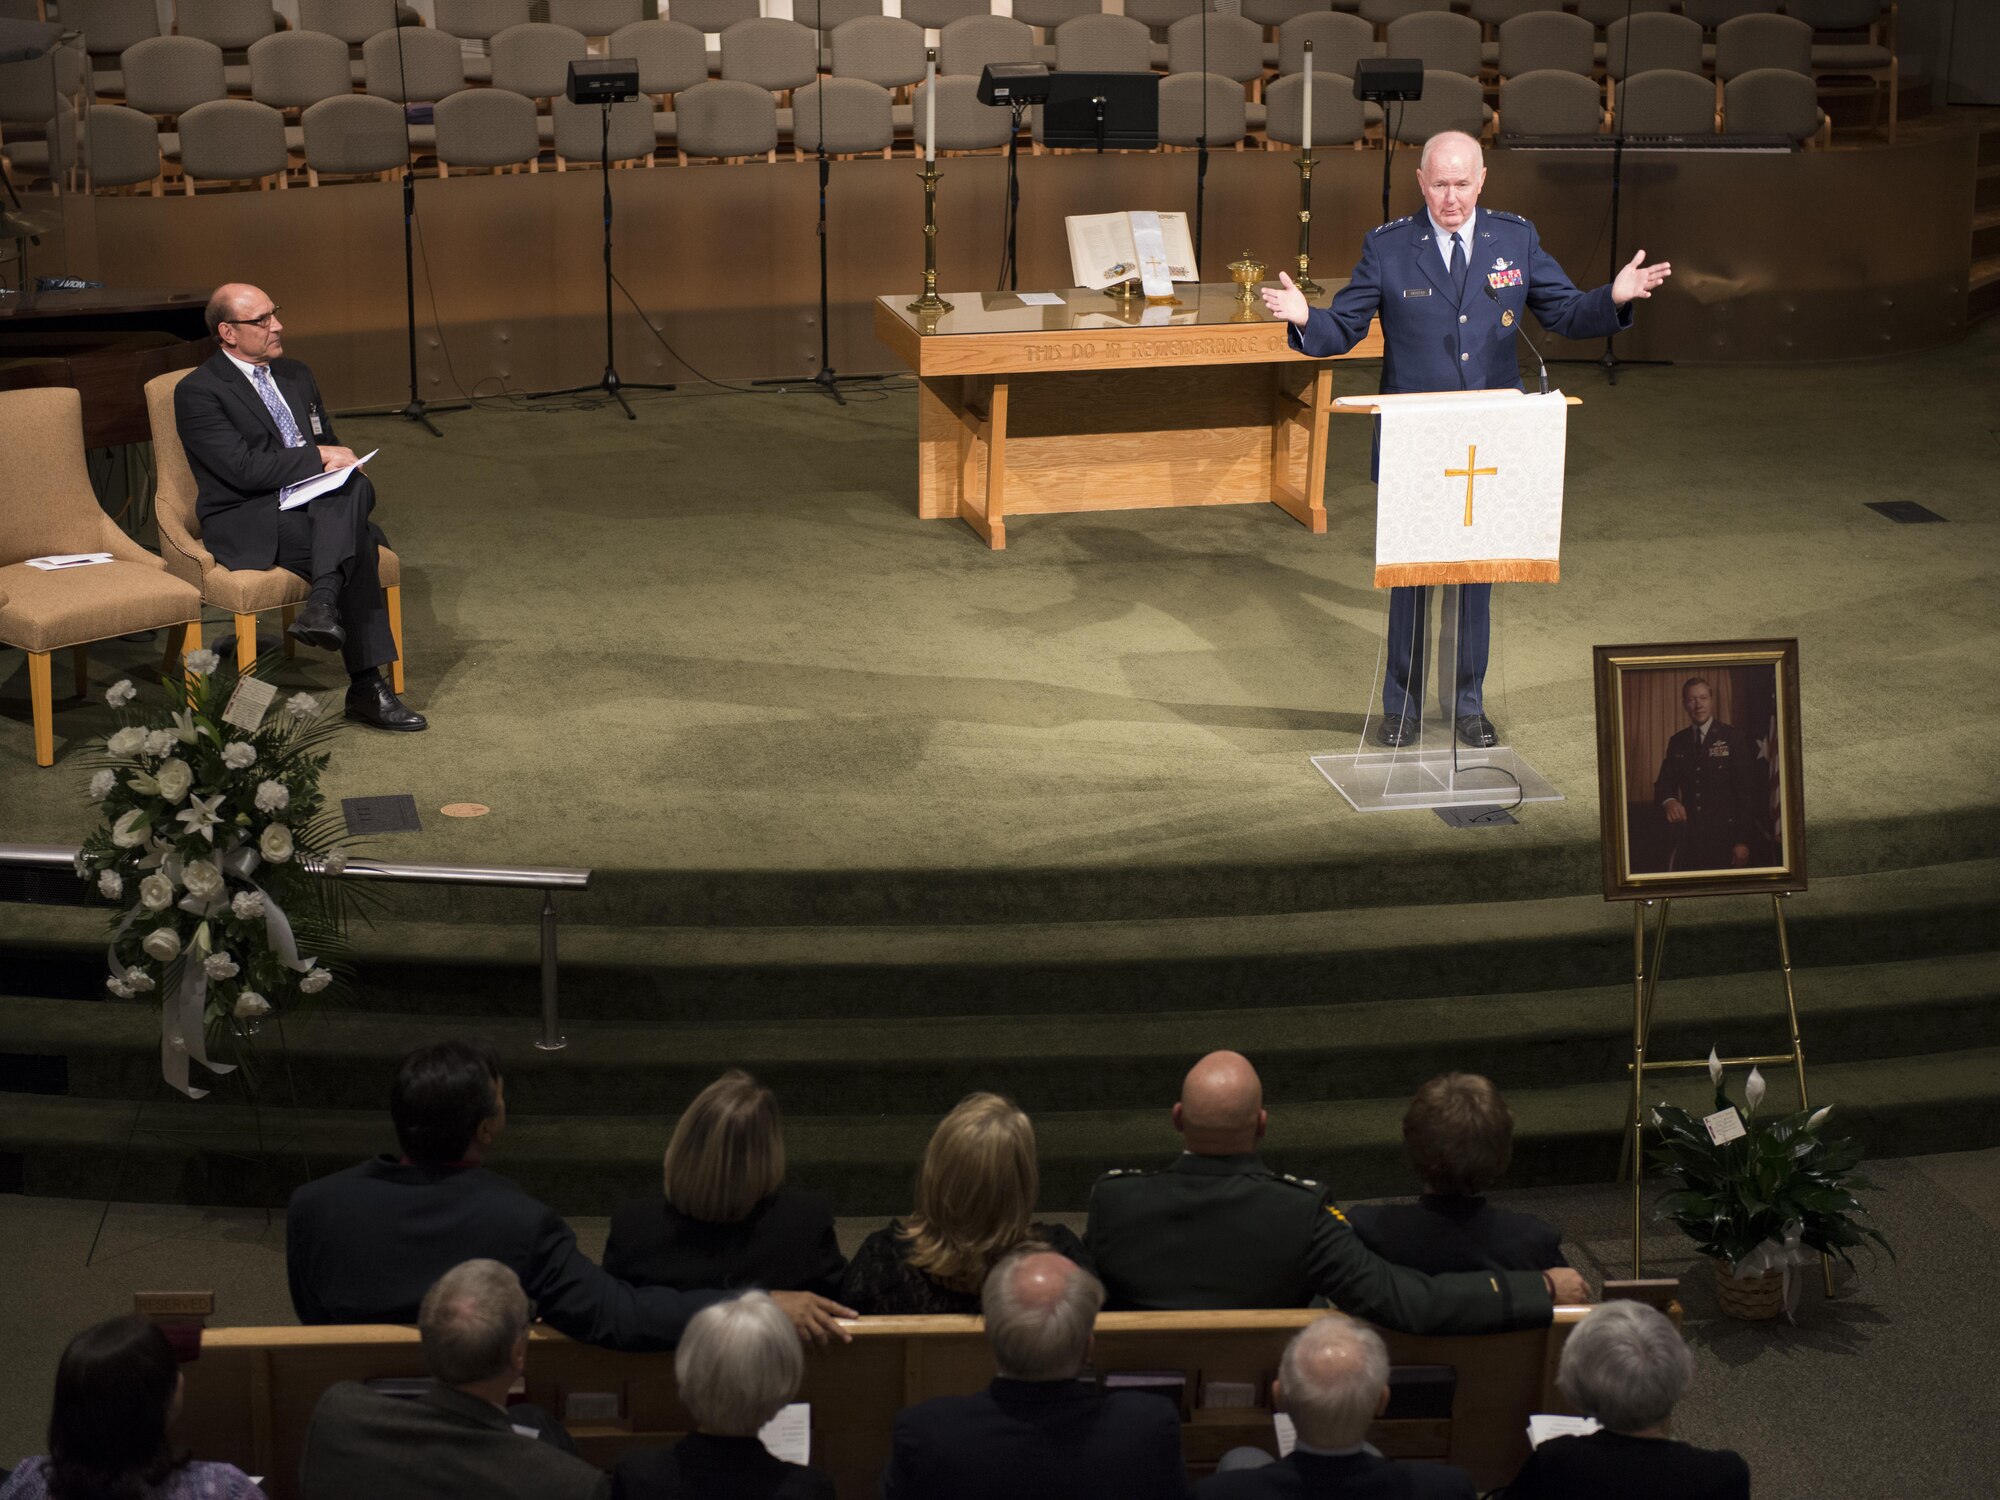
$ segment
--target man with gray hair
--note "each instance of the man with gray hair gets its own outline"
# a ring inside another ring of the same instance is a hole
[[[1387,1460],[1364,1443],[1369,1424],[1386,1409],[1389,1397],[1389,1358],[1382,1340],[1372,1327],[1333,1313],[1303,1328],[1287,1345],[1272,1392],[1275,1406],[1290,1416],[1297,1438],[1289,1456],[1273,1463],[1259,1450],[1248,1450],[1254,1457],[1226,1455],[1218,1473],[1198,1486],[1198,1500],[1303,1500],[1307,1497],[1349,1497],[1364,1500],[1474,1500],[1475,1488],[1464,1470],[1444,1465]]]
[[[883,1486],[884,1500],[1104,1500],[1181,1500],[1187,1493],[1177,1410],[1159,1397],[1132,1392],[1104,1393],[1084,1372],[1104,1291],[1097,1279],[1066,1258],[1047,1249],[1025,1248],[1002,1259],[986,1277],[981,1304],[998,1374],[985,1391],[970,1396],[937,1398],[901,1412],[894,1425],[893,1450]]]
[[[1660,1311],[1634,1300],[1607,1301],[1587,1315],[1564,1343],[1557,1384],[1572,1406],[1601,1423],[1601,1430],[1586,1436],[1550,1438],[1533,1452],[1505,1493],[1507,1500],[1568,1500],[1613,1495],[1623,1500],[1750,1500],[1748,1464],[1734,1451],[1700,1449],[1667,1436],[1671,1412],[1692,1379],[1693,1359],[1676,1325]]]
[[[680,1401],[695,1418],[695,1429],[671,1448],[628,1451],[617,1463],[613,1492],[617,1500],[724,1500],[728,1497],[753,1497],[757,1500],[835,1500],[832,1480],[817,1471],[778,1459],[763,1446],[758,1433],[797,1395],[804,1375],[804,1356],[790,1317],[763,1291],[751,1291],[704,1308],[690,1322],[675,1355],[675,1373]]]
[[[507,1405],[508,1394],[524,1375],[533,1309],[514,1271],[497,1261],[477,1258],[454,1267],[431,1287],[420,1306],[419,1329],[424,1354],[436,1384],[416,1398],[389,1396],[354,1382],[340,1382],[323,1393],[309,1425],[300,1479],[303,1500],[435,1500],[438,1496],[477,1495],[505,1500],[608,1500],[611,1484],[605,1474],[576,1456],[566,1433],[537,1408]]]

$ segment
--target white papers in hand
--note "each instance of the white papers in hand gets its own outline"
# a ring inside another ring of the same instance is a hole
[[[378,449],[359,459],[354,465],[326,472],[285,487],[279,491],[279,509],[288,510],[305,505],[318,496],[332,491],[344,485],[353,472],[359,469],[376,455]]]
[[[1599,1430],[1601,1423],[1589,1417],[1551,1414],[1530,1414],[1528,1429],[1531,1448],[1539,1446],[1550,1438],[1565,1436],[1586,1436]]]
[[[763,1445],[772,1456],[786,1462],[806,1466],[810,1457],[810,1403],[796,1402],[785,1406],[760,1429],[758,1436]]]
[[[1292,1420],[1287,1413],[1276,1412],[1273,1419],[1280,1458],[1288,1457],[1296,1444],[1296,1430]]]
[[[93,553],[53,555],[27,559],[27,565],[43,571],[54,571],[77,567],[108,563],[114,560],[113,554],[106,552],[91,552]]]

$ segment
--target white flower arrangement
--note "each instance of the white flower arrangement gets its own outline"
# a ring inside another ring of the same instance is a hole
[[[163,1069],[171,1083],[198,1098],[202,1091],[189,1083],[189,1060],[226,1072],[233,1064],[210,1060],[211,1043],[234,1049],[239,1063],[263,1019],[338,983],[341,966],[323,960],[344,950],[346,888],[317,873],[345,865],[343,820],[320,791],[328,743],[340,726],[311,694],[296,693],[252,731],[222,723],[220,715],[240,677],[232,663],[199,651],[165,677],[166,702],[148,711],[129,681],[113,684],[105,699],[123,722],[102,741],[88,784],[99,822],[75,862],[88,892],[113,906],[108,994],[124,1000],[155,996],[162,1011]]]

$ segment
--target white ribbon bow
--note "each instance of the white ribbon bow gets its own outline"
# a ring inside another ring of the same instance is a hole
[[[1802,1225],[1797,1220],[1784,1225],[1782,1237],[1769,1240],[1756,1247],[1732,1269],[1732,1274],[1739,1277],[1756,1277],[1776,1269],[1780,1274],[1785,1313],[1788,1321],[1795,1323],[1794,1313],[1802,1283],[1793,1280],[1792,1268],[1808,1266],[1816,1256],[1801,1244]]]

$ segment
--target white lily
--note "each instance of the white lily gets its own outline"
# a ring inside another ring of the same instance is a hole
[[[1712,1085],[1719,1086],[1723,1075],[1723,1069],[1716,1050],[1713,1046],[1706,1062]]]
[[[1749,1109],[1753,1114],[1766,1094],[1766,1084],[1759,1070],[1753,1067],[1745,1086],[1745,1097]]]
[[[218,809],[224,798],[224,794],[218,793],[210,797],[190,796],[188,807],[176,814],[177,820],[185,827],[187,836],[201,835],[213,843],[215,836],[214,830],[221,821]]]
[[[1831,1106],[1823,1106],[1814,1112],[1807,1121],[1805,1128],[1808,1132],[1816,1130],[1819,1126],[1830,1113]]]
[[[174,734],[183,743],[194,744],[198,741],[199,735],[192,710],[181,710],[174,713]]]

